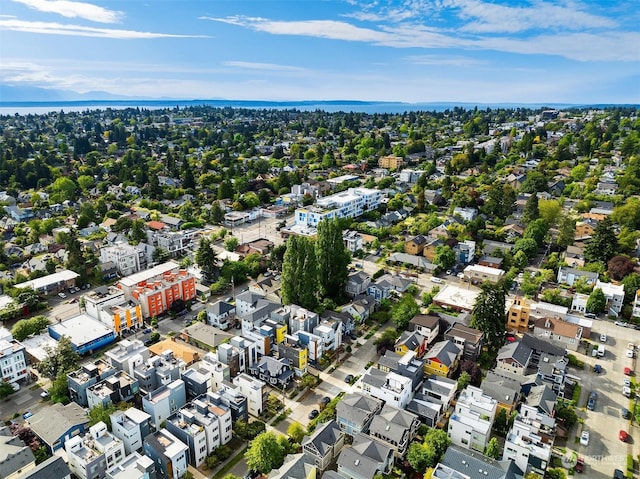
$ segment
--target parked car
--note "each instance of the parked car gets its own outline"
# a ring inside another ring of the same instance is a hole
[[[40,394],[41,399],[42,398],[46,398],[49,397],[49,393],[48,392],[43,390]]]
[[[621,415],[623,419],[628,419],[631,417],[629,409],[623,408],[621,410]]]
[[[624,378],[623,381],[623,386],[627,387],[631,387],[631,380],[627,378]]]
[[[461,272],[460,271],[457,275],[458,278],[462,280],[464,280],[464,274]]]
[[[607,339],[607,335],[603,333],[600,336],[600,341],[604,343],[606,343]]]
[[[625,479],[625,476],[623,472],[619,469],[615,469],[613,475],[613,479]]]
[[[308,416],[311,420],[315,418],[319,415],[319,411],[317,409],[313,409],[309,414]]]
[[[595,391],[592,391],[589,396],[587,404],[587,409],[588,409],[592,411],[596,408],[595,407],[598,395]]]
[[[355,377],[351,374],[349,374],[344,378],[344,382],[350,384],[353,382],[354,378]]]
[[[429,280],[434,283],[441,284],[445,282],[440,278],[434,276]]]
[[[593,371],[597,374],[598,374],[602,373],[603,370],[601,366],[602,365],[596,364],[593,369]]]
[[[631,396],[631,388],[626,386],[624,386],[622,392],[623,395],[628,398]]]
[[[575,469],[576,472],[581,473],[584,471],[585,464],[584,459],[585,458],[579,457],[576,462]]]
[[[61,299],[66,299],[67,296],[66,295],[64,292],[59,292],[58,295]]]
[[[626,357],[631,358],[635,357],[634,356],[634,351],[629,349],[628,348],[625,352]]]
[[[588,446],[589,443],[590,435],[588,431],[583,431],[580,437],[580,443],[581,445]]]
[[[147,334],[152,332],[152,329],[151,328],[147,328],[142,331],[144,332],[142,333]]]
[[[627,442],[629,438],[629,436],[627,432],[623,430],[620,430],[619,433],[619,440],[623,442]]]
[[[320,404],[323,406],[327,406],[330,403],[331,399],[330,397],[326,396],[320,400]]]
[[[623,371],[626,376],[632,376],[633,374],[633,372],[631,368],[629,367],[625,367]]]
[[[16,392],[20,390],[20,385],[18,383],[12,382],[14,383],[10,383],[13,390]]]
[[[24,420],[25,418],[25,420],[33,416],[34,415],[30,412],[29,411],[25,412],[22,416]]]

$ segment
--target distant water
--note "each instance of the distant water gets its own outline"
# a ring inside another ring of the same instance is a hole
[[[276,109],[295,109],[303,111],[309,111],[322,110],[328,112],[337,112],[380,113],[402,113],[410,111],[444,111],[458,106],[467,109],[473,109],[476,105],[479,109],[494,108],[540,108],[544,106],[551,108],[573,107],[577,105],[555,104],[483,104],[461,103],[416,103],[349,101],[350,100],[322,101],[278,102],[274,101],[190,100],[109,100],[102,101],[63,101],[41,102],[0,102],[0,115],[10,115],[45,114],[51,112],[80,112],[90,110],[121,109],[131,108],[150,109],[181,108],[207,106],[219,108]]]

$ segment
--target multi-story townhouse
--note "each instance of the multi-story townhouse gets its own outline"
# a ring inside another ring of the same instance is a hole
[[[138,380],[123,371],[120,371],[91,386],[86,389],[88,407],[92,409],[97,406],[107,406],[111,404],[117,404],[124,401],[131,401],[139,391]]]
[[[186,404],[186,390],[184,382],[180,379],[161,387],[143,397],[142,401],[143,405],[143,410],[151,416],[151,421],[156,429],[160,429],[161,425],[168,417]]]
[[[392,372],[385,373],[385,372],[375,368],[370,368],[363,376],[361,380],[363,394],[377,398],[392,406],[403,410],[413,397],[413,384],[411,379]]]
[[[123,444],[120,440],[108,432],[105,422],[99,422],[89,429],[89,434],[82,436],[76,436],[66,441],[65,445],[69,466],[74,475],[80,479],[100,479],[105,477],[106,470],[115,466],[121,462],[125,457],[125,452]]]
[[[204,395],[197,398],[180,409],[166,420],[166,429],[188,446],[190,463],[196,467],[202,465],[208,455],[221,445],[228,443],[232,437],[232,417],[230,409],[226,407],[208,395]]]
[[[113,262],[116,266],[117,271],[120,276],[128,276],[143,270],[147,267],[147,251],[148,246],[144,244],[133,246],[123,242],[118,242],[112,245],[105,246],[100,249],[100,263]]]
[[[12,383],[16,383],[28,377],[29,373],[29,368],[26,355],[25,347],[17,341],[13,340],[0,340],[0,363],[1,379],[6,382]]]
[[[133,407],[124,411],[118,410],[110,415],[112,430],[112,434],[123,442],[126,455],[142,450],[144,438],[150,433],[150,422],[151,416],[145,412]]]
[[[115,347],[110,350],[105,352],[105,355],[112,367],[117,370],[122,370],[133,376],[135,367],[143,364],[149,357],[149,351],[142,341],[135,339],[131,340],[125,339],[118,343]]]
[[[171,433],[164,428],[158,431],[150,434],[144,439],[144,447],[145,455],[154,460],[157,476],[166,479],[181,479],[188,468],[189,448]]]
[[[497,401],[484,393],[481,389],[472,386],[468,386],[461,393],[456,403],[455,410],[449,419],[448,434],[453,444],[475,450],[483,453],[491,436],[491,430],[496,413],[497,407]]]

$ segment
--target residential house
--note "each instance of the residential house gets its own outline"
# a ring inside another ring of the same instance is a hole
[[[347,393],[342,400],[337,403],[336,410],[336,421],[342,431],[351,436],[361,433],[367,434],[370,423],[376,414],[381,411],[384,403],[380,400],[376,398],[358,393]]]
[[[319,424],[312,434],[304,437],[301,443],[303,453],[318,469],[321,474],[333,465],[344,446],[345,434],[340,428],[334,419],[331,421]]]
[[[531,387],[526,398],[526,404],[538,412],[554,418],[555,413],[555,407],[557,403],[557,395],[549,385],[543,384],[541,385],[536,385]]]
[[[379,399],[389,405],[402,409],[404,409],[411,399],[413,392],[413,383],[411,379],[392,372],[385,372],[379,369],[371,367],[363,374],[361,381],[363,394]]]
[[[569,268],[577,268],[584,267],[585,263],[584,248],[572,245],[568,245],[566,251],[560,256]]]
[[[597,280],[594,288],[599,288],[603,291],[606,301],[606,307],[609,314],[616,317],[620,315],[622,310],[625,294],[623,284],[604,283]]]
[[[84,365],[79,369],[67,374],[67,381],[71,400],[84,407],[88,407],[87,398],[87,388],[115,374],[117,370],[104,360],[99,359],[93,362]]]
[[[110,415],[112,434],[122,441],[126,455],[142,450],[144,438],[150,433],[150,422],[151,416],[145,412],[133,407],[124,411],[118,410]]]
[[[394,449],[396,457],[403,458],[411,442],[416,435],[421,422],[418,416],[410,412],[385,404],[380,413],[374,417],[370,425],[368,435],[376,439],[381,441]]]
[[[174,357],[173,351],[167,350],[158,356],[154,356],[135,368],[133,376],[137,379],[139,387],[143,394],[154,391],[163,385],[167,385],[176,380],[181,378],[182,373],[186,371],[186,364],[182,359]]]
[[[408,330],[417,332],[421,335],[426,338],[428,344],[433,344],[439,333],[439,320],[438,316],[426,314],[420,314],[413,317],[408,324]]]
[[[484,333],[474,328],[469,327],[459,322],[456,322],[445,332],[444,339],[452,341],[457,345],[462,348],[462,358],[476,362],[481,353],[484,342]]]
[[[106,471],[106,479],[152,479],[156,477],[155,465],[153,460],[146,456],[141,456],[139,453],[135,452],[125,457],[123,461],[112,468]]]
[[[394,463],[394,449],[386,445],[382,442],[362,434],[356,434],[353,439],[353,443],[351,447],[344,448],[339,457],[337,463],[337,470],[339,475],[346,479],[372,479],[377,475],[386,475],[390,473]]]
[[[206,307],[206,320],[209,325],[225,330],[229,329],[235,321],[235,317],[236,309],[235,305],[220,300]]]
[[[249,285],[249,291],[262,296],[269,300],[276,302],[280,302],[281,282],[279,276],[270,275],[257,280],[251,281]]]
[[[466,240],[457,243],[452,249],[456,255],[456,262],[459,264],[467,264],[473,261],[475,257],[476,249],[476,242],[471,240]]]
[[[551,462],[551,457],[555,426],[555,419],[539,412],[527,405],[522,405],[520,410],[515,419],[512,427],[505,439],[503,460],[512,460],[519,468],[527,473],[534,473],[543,476]]]
[[[26,472],[16,477],[16,479],[47,479],[51,478],[62,479],[71,479],[71,472],[65,460],[61,456],[55,455]],[[113,479],[108,476],[107,479]],[[116,479],[121,479],[119,478],[113,478]]]
[[[540,318],[534,322],[533,334],[536,336],[568,350],[577,351],[578,347],[583,336],[583,327],[577,324],[555,318]]]
[[[575,229],[575,236],[576,240],[581,240],[586,238],[590,238],[594,233],[597,226],[598,221],[594,219],[586,219],[583,221],[577,221]]]
[[[252,376],[256,377],[265,382],[280,389],[286,389],[293,379],[294,373],[288,360],[284,359],[277,359],[267,356],[263,356],[259,358],[258,362],[249,367],[249,372]]]
[[[457,381],[447,378],[435,375],[431,375],[425,380],[419,393],[416,393],[408,405],[407,410],[419,416],[424,423],[431,427],[438,427],[441,419],[450,406],[455,396],[457,389]]]
[[[105,355],[113,369],[124,371],[133,376],[135,367],[142,364],[149,358],[149,349],[144,345],[142,341],[135,339],[123,339],[115,347],[105,352]]]
[[[384,372],[393,372],[404,377],[411,379],[412,383],[412,391],[415,391],[423,381],[424,371],[424,360],[417,357],[415,351],[409,351],[401,355],[393,351],[387,350],[384,355],[380,357],[374,367]]]
[[[510,377],[506,374],[500,374],[501,371],[489,370],[484,378],[480,387],[485,394],[497,401],[498,410],[502,409],[506,411],[508,418],[515,409],[521,396],[522,385],[521,382],[512,377]]]
[[[433,478],[454,479],[485,479],[489,477],[493,479],[522,479],[525,473],[512,461],[498,461],[485,456],[481,453],[463,448],[451,444],[447,449],[444,456],[436,466],[432,474]]]
[[[290,454],[286,456],[284,464],[278,469],[272,470],[268,475],[268,479],[316,479],[318,476],[318,469],[316,465],[310,462],[308,457],[301,453],[297,454]]]
[[[439,237],[428,240],[429,241],[424,245],[422,255],[428,259],[432,264],[435,258],[436,248],[445,244],[443,239]]]
[[[508,373],[524,376],[526,373],[531,361],[533,353],[533,350],[522,341],[516,341],[504,345],[499,351],[496,360],[496,372],[505,371]]]
[[[7,479],[15,479],[23,474],[27,474],[36,467],[35,457],[30,447],[25,444],[19,437],[13,435],[8,427],[2,426],[0,429],[0,477]]]
[[[415,255],[422,255],[424,248],[427,243],[427,238],[422,235],[418,235],[404,242],[404,252],[408,254]]]
[[[466,223],[474,220],[478,214],[478,210],[475,208],[469,208],[455,207],[453,213],[454,216],[458,216],[463,219]]]
[[[308,359],[308,351],[307,347],[299,343],[295,337],[287,336],[285,340],[282,343],[278,344],[278,358],[286,360],[294,372],[296,376],[300,378],[307,373]]]
[[[29,377],[29,369],[25,347],[17,341],[12,339],[0,339],[0,377],[2,381],[14,384],[24,380]]]
[[[431,349],[424,355],[425,363],[425,374],[429,375],[434,374],[445,377],[450,377],[455,371],[462,356],[462,349],[450,340],[446,340],[435,343]]]
[[[566,284],[572,286],[578,278],[583,278],[587,285],[595,285],[598,278],[598,274],[594,272],[579,270],[573,268],[565,267],[561,266],[558,271],[557,280],[558,284]]]
[[[428,348],[428,342],[426,337],[416,331],[403,331],[401,335],[396,342],[394,346],[394,349],[397,354],[402,355],[410,351],[414,352],[419,359],[424,355]]]
[[[179,379],[169,384],[161,387],[143,397],[142,402],[143,410],[151,416],[151,421],[156,430],[160,429],[162,423],[171,415],[186,404],[186,390],[184,381]]]
[[[481,452],[485,450],[491,435],[491,431],[497,408],[497,401],[484,393],[482,389],[471,386],[467,386],[460,394],[457,400],[454,413],[449,417],[448,434],[453,444]]]
[[[343,233],[343,241],[346,249],[352,254],[358,251],[363,249],[364,243],[364,239],[362,234],[357,231],[353,230],[345,230]]]
[[[59,403],[55,403],[34,413],[28,420],[28,424],[31,429],[40,439],[42,443],[50,453],[52,453],[64,447],[67,440],[79,434],[84,433],[85,429],[89,422],[87,414],[83,408],[73,401],[65,406]],[[55,417],[55,421],[50,420]]]
[[[346,294],[351,297],[354,297],[359,295],[366,294],[371,283],[371,278],[366,272],[362,271],[358,271],[353,273],[348,276],[347,281],[345,287]]]
[[[376,309],[377,305],[377,301],[374,297],[367,294],[368,295],[361,295],[356,297],[349,303],[343,306],[341,312],[349,314],[352,316],[357,324],[361,324],[365,322]]]
[[[485,255],[493,256],[496,251],[498,251],[504,254],[512,251],[514,246],[512,243],[509,243],[491,240],[484,240],[482,250]]]
[[[188,466],[189,451],[188,447],[166,429],[162,429],[148,435],[144,440],[144,447],[145,455],[154,461],[156,470],[158,477],[169,479],[181,479],[187,470]]]
[[[503,258],[490,256],[485,255],[485,256],[480,257],[478,261],[478,265],[497,269],[501,269],[504,260]]]

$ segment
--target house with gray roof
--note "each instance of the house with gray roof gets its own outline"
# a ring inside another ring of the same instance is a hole
[[[514,410],[521,395],[522,387],[520,382],[513,378],[498,374],[493,371],[488,371],[481,384],[481,388],[485,394],[495,399],[498,403],[498,408],[505,409],[508,415]]]
[[[351,393],[344,396],[342,400],[337,403],[336,410],[336,420],[341,430],[352,436],[361,433],[366,433],[373,418],[383,407],[383,401],[376,398],[357,393]]]
[[[541,384],[543,385],[532,386],[526,398],[526,404],[537,409],[540,412],[552,417],[554,413],[557,397],[556,393],[546,384]]]
[[[15,479],[71,479],[71,472],[65,460],[61,456],[54,455],[45,461],[37,465],[32,469],[16,477]],[[0,477],[5,477],[7,476],[0,475]]]
[[[345,287],[345,291],[348,296],[353,297],[366,293],[368,288],[371,283],[371,277],[366,272],[362,271],[358,271],[349,275]]]
[[[415,391],[423,381],[424,371],[424,360],[418,357],[414,351],[409,351],[403,354],[399,354],[393,351],[387,350],[384,355],[380,357],[374,367],[385,372],[393,372],[397,374],[411,379],[412,383],[412,390]]]
[[[42,409],[35,413],[28,420],[29,426],[33,431],[41,440],[44,446],[52,453],[64,447],[65,441],[79,434],[83,434],[89,422],[87,414],[83,408],[74,402],[72,402],[65,406],[59,403],[52,404],[50,407]],[[53,416],[57,419],[54,421],[50,420]]]
[[[480,355],[484,342],[484,333],[478,329],[472,328],[456,321],[446,332],[444,336],[445,340],[450,340],[463,349],[463,359],[474,361],[476,361]]]
[[[394,449],[396,457],[402,458],[406,452],[410,443],[416,435],[420,424],[420,420],[418,416],[410,412],[387,405],[385,405],[380,413],[374,417],[369,428],[368,435],[382,441],[383,442]]]
[[[355,319],[359,318],[359,323],[366,321],[375,310],[377,305],[375,298],[369,295],[359,295],[354,300],[342,307],[342,312],[349,314]]]
[[[343,449],[337,461],[338,467],[338,473],[346,479],[372,479],[379,474],[385,475],[390,473],[394,462],[394,449],[379,441],[363,434],[355,434],[352,446]]]
[[[295,373],[292,369],[289,360],[283,358],[278,359],[268,356],[262,356],[257,363],[250,366],[249,369],[250,374],[271,385],[281,389],[287,387],[293,379]]]
[[[561,284],[563,283],[572,286],[580,278],[584,278],[584,279],[588,285],[594,285],[598,279],[598,273],[589,271],[579,270],[574,268],[564,267],[561,266],[558,271],[557,278],[557,283]]]
[[[268,479],[296,479],[312,477],[316,477],[317,471],[317,466],[309,461],[309,459],[305,454],[299,453],[301,454],[291,454],[287,456],[283,465],[279,469],[273,470],[267,475]]]
[[[344,446],[345,433],[340,428],[336,421],[333,420],[328,422],[320,424],[312,434],[304,437],[301,444],[303,452],[309,459],[309,461],[316,465],[318,469],[321,473],[333,465]]]
[[[225,330],[229,329],[235,317],[236,309],[235,305],[233,305],[224,301],[218,301],[213,304],[207,306],[205,310],[206,312],[206,320],[209,325]]]
[[[499,350],[496,360],[496,369],[507,371],[507,372],[521,375],[525,375],[529,366],[534,351],[522,341],[515,341],[517,342],[508,343]]]
[[[0,478],[9,478],[21,473],[35,468],[35,458],[30,448],[19,438],[13,435],[8,427],[0,427]]]
[[[524,479],[524,473],[512,460],[500,461],[492,459],[478,452],[462,448],[454,445],[450,445],[441,460],[436,466],[431,477],[441,479]]]
[[[425,355],[425,374],[434,374],[445,377],[449,377],[456,369],[462,354],[462,348],[451,341],[447,340],[435,343],[431,349]]]

